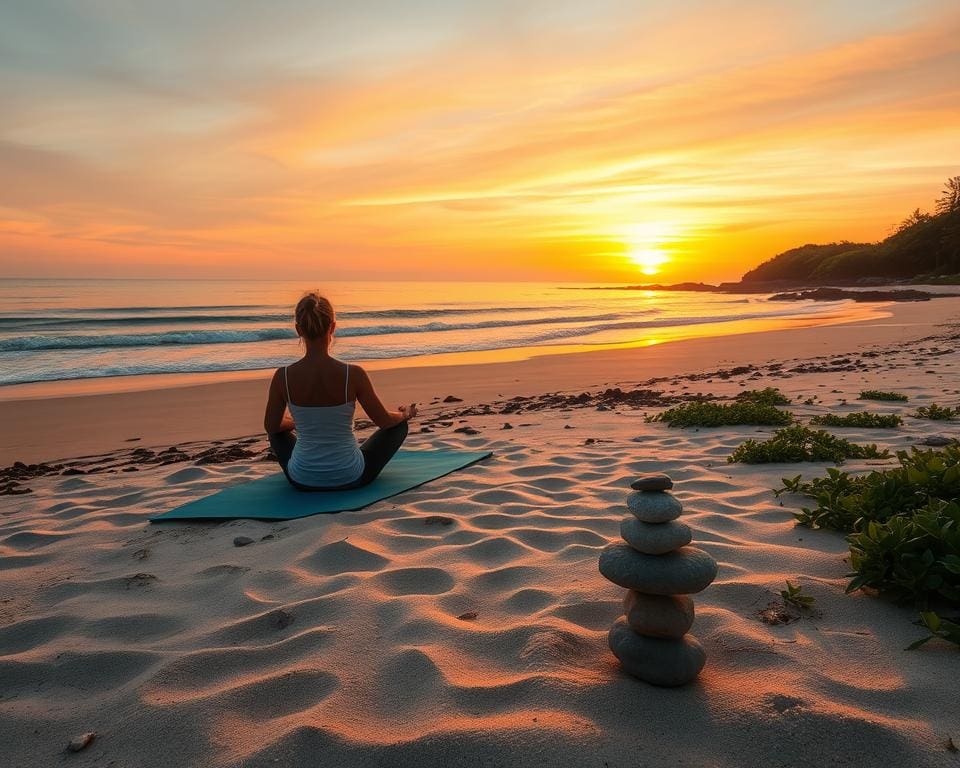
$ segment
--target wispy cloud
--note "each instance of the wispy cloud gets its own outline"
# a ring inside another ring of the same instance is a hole
[[[622,257],[637,226],[658,222],[675,278],[731,279],[760,259],[799,241],[878,238],[906,211],[927,202],[960,164],[955,131],[960,112],[960,14],[945,3],[833,4],[760,3],[594,4],[533,3],[519,16],[510,5],[418,2],[398,17],[390,4],[364,3],[349,9],[291,1],[275,4],[236,2],[203,7],[115,2],[98,4],[99,14],[40,3],[0,11],[0,173],[0,272],[156,274],[176,268],[195,274],[269,274],[280,266],[287,275],[487,276],[492,272],[520,278],[629,279]]]

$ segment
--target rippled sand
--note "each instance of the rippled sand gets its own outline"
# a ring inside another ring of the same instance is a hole
[[[817,465],[754,467],[727,464],[724,459],[740,441],[770,429],[676,430],[644,422],[640,410],[529,413],[530,426],[501,432],[502,416],[471,417],[481,435],[467,438],[448,429],[410,438],[414,447],[490,447],[494,458],[358,512],[275,523],[147,524],[146,516],[275,470],[261,461],[225,465],[144,467],[138,472],[32,480],[33,494],[0,498],[0,728],[3,765],[227,766],[512,765],[643,766],[957,765],[946,739],[960,743],[956,682],[960,677],[960,652],[942,642],[908,654],[902,649],[921,634],[912,611],[863,594],[844,595],[846,546],[841,535],[793,527],[791,513],[800,499],[777,500],[771,492],[782,476],[816,472]],[[649,470],[671,474],[696,540],[721,563],[717,581],[698,597],[694,631],[709,652],[707,666],[697,683],[675,691],[655,688],[623,675],[606,646],[606,630],[621,611],[622,590],[601,578],[596,567],[599,550],[617,535],[630,479]],[[836,410],[868,383],[898,387],[912,395],[908,406],[870,404],[870,410],[906,413],[930,399],[953,405],[958,397],[943,394],[960,355],[953,353],[924,362],[938,373],[910,380],[896,371],[870,380],[817,373],[771,382],[800,395],[818,394],[824,403],[794,408],[801,417]],[[816,598],[817,613],[781,627],[764,624],[757,614],[776,599],[788,578]],[[930,433],[957,432],[959,427],[909,419],[902,430],[843,430],[847,438],[903,449]],[[96,730],[97,740],[78,756],[63,753],[71,736]],[[714,393],[734,393],[745,380],[711,384]],[[234,547],[238,534],[254,538],[252,546]]]

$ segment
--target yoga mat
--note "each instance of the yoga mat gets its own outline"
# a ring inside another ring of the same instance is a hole
[[[358,510],[376,502],[437,479],[490,456],[490,451],[440,450],[400,450],[374,481],[366,486],[354,490],[305,492],[292,488],[282,473],[234,486],[150,518],[155,521],[194,519],[224,519],[241,518],[277,520],[295,519],[312,515]]]

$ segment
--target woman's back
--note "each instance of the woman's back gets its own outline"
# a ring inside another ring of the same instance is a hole
[[[360,487],[375,480],[400,447],[408,433],[407,420],[416,415],[416,405],[402,406],[392,413],[384,407],[365,371],[359,366],[350,366],[330,356],[336,325],[335,311],[329,301],[314,291],[302,296],[294,311],[295,329],[306,349],[303,358],[290,366],[278,369],[271,380],[264,416],[264,426],[277,461],[294,487],[303,490],[323,490],[347,487]],[[358,447],[353,430],[353,420],[357,401],[378,429]]]
[[[363,473],[364,459],[356,440],[353,428],[356,401],[351,397],[348,365],[330,358],[328,364],[308,366],[305,360],[296,364],[292,377],[289,368],[282,369],[288,407],[296,427],[297,439],[288,466],[288,474],[295,482],[312,487],[333,487],[354,482]],[[342,376],[343,388],[338,393],[334,381],[338,374]]]

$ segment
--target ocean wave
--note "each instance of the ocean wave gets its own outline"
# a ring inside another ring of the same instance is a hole
[[[158,333],[105,335],[49,336],[26,336],[0,339],[0,352],[21,352],[111,348],[138,348],[171,345],[209,345],[265,341],[296,338],[295,334],[291,329],[267,328],[268,329],[230,331],[226,330],[174,331]]]
[[[603,332],[685,326],[704,323],[722,323],[748,319],[796,316],[815,314],[820,308],[809,305],[796,307],[789,313],[768,311],[735,315],[623,320],[612,322],[595,322],[572,326],[541,329],[520,335],[508,336],[501,334],[445,341],[440,337],[419,339],[416,343],[385,346],[369,336],[338,349],[338,357],[347,360],[398,359],[455,352],[469,352],[557,345],[572,343],[600,346],[611,343],[611,339],[589,339]],[[92,366],[86,357],[90,350],[85,348],[74,348],[69,365],[52,364],[57,360],[41,353],[31,359],[13,354],[6,355],[6,360],[19,360],[21,364],[0,366],[0,386],[43,381],[171,373],[225,372],[269,369],[290,363],[290,355],[278,349],[275,354],[249,355],[239,358],[196,356],[189,359],[143,359],[122,364],[101,361]],[[284,329],[272,329],[278,332],[293,336]]]
[[[260,323],[267,322],[293,322],[293,308],[269,306],[224,306],[220,307],[190,307],[168,308],[151,307],[133,308],[76,309],[56,310],[47,314],[0,314],[0,329],[9,332],[18,330],[67,328],[78,329],[90,329],[117,326]],[[341,322],[355,320],[392,320],[451,317],[497,313],[511,313],[561,311],[564,307],[494,306],[481,307],[363,310],[347,310],[337,313]],[[251,310],[240,314],[235,310]]]
[[[196,330],[133,334],[56,336],[51,335],[18,336],[0,340],[0,352],[17,352],[78,349],[114,348],[138,348],[174,345],[211,345],[260,342],[297,338],[290,327],[235,330]],[[390,325],[347,327],[338,330],[337,335],[341,338],[394,335],[408,333],[415,334],[520,327],[578,322],[594,323],[621,320],[629,315],[610,313],[601,315],[544,317],[515,320],[503,319],[454,324],[439,322],[416,325]]]
[[[191,314],[166,316],[102,317],[93,316],[83,317],[60,317],[54,316],[34,317],[28,316],[0,317],[0,330],[9,332],[20,330],[40,329],[50,332],[63,328],[74,330],[85,330],[114,327],[157,326],[192,324],[226,324],[293,321],[290,313],[274,314],[243,315]]]

